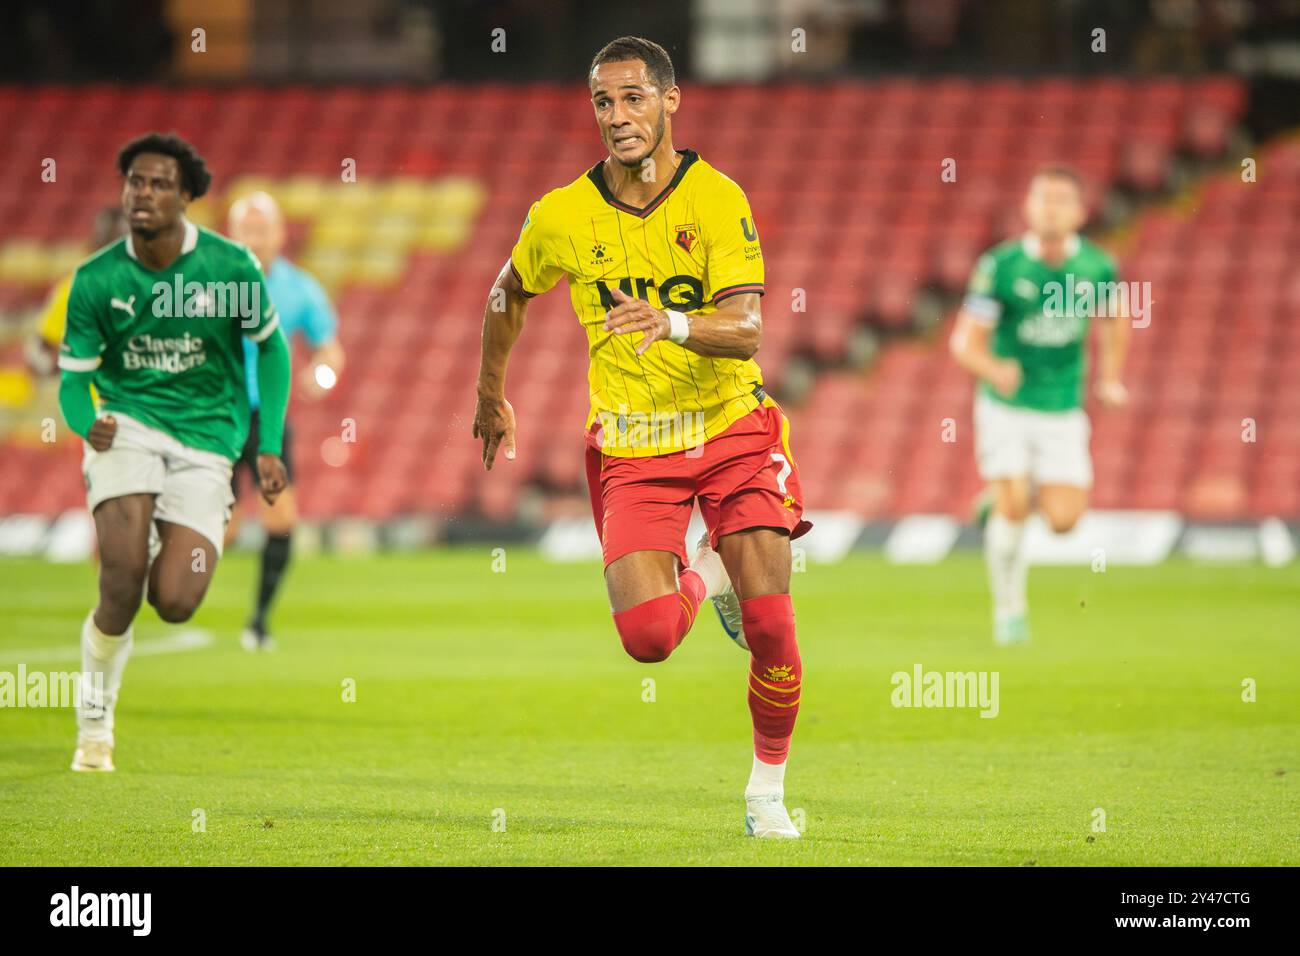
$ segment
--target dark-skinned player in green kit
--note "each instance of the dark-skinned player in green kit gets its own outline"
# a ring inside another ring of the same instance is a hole
[[[194,148],[175,135],[147,134],[125,145],[117,157],[123,180],[122,205],[131,231],[81,264],[74,276],[58,363],[61,370],[60,405],[69,427],[86,440],[83,471],[100,549],[99,600],[82,627],[82,694],[77,716],[78,738],[72,770],[113,771],[114,711],[123,672],[131,650],[133,622],[145,594],[163,621],[187,621],[201,603],[218,561],[233,499],[230,488],[232,467],[244,446],[249,420],[243,337],[257,344],[257,377],[262,398],[258,466],[261,493],[270,503],[286,486],[280,453],[291,361],[259,264],[247,248],[188,221],[186,205],[206,192],[212,178]]]

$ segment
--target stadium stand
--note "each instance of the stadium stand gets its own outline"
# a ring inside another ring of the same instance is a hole
[[[1045,82],[893,79],[885,82],[689,87],[674,135],[745,186],[763,238],[768,280],[761,362],[777,397],[788,398],[808,507],[849,509],[872,519],[921,512],[964,513],[979,484],[969,443],[938,440],[946,418],[970,435],[971,381],[947,356],[943,333],[977,252],[1017,230],[1016,207],[1031,169],[1045,161],[1068,158],[1088,179],[1091,206],[1122,196],[1137,213],[1101,238],[1120,255],[1124,278],[1153,283],[1153,322],[1133,335],[1127,379],[1135,401],[1124,414],[1094,415],[1098,507],[1175,509],[1209,519],[1300,514],[1300,389],[1279,387],[1300,380],[1300,221],[1300,141],[1280,141],[1259,153],[1259,182],[1245,184],[1227,145],[1245,106],[1236,80],[1058,80]],[[520,421],[520,457],[485,480],[469,430],[483,300],[534,198],[575,178],[601,156],[581,86],[445,85],[432,88],[242,88],[237,90],[134,88],[0,87],[0,128],[9,131],[0,169],[0,311],[12,324],[75,264],[92,211],[116,197],[115,149],[144,129],[177,130],[193,140],[217,175],[215,196],[193,211],[197,221],[219,226],[229,200],[254,187],[277,194],[294,223],[290,253],[318,274],[336,297],[350,367],[324,402],[294,404],[301,503],[310,516],[478,515],[502,521],[515,517],[525,491],[583,494],[581,428],[586,410],[586,344],[562,290],[534,301],[507,387]],[[40,443],[39,419],[57,412],[49,401],[21,410],[1,442],[0,514],[56,514],[83,502],[77,440]],[[56,183],[36,179],[45,157],[57,158]],[[939,302],[935,324],[916,319],[924,301]],[[957,159],[955,183],[939,177],[946,158]],[[1241,440],[1247,418],[1258,431],[1254,445]],[[343,182],[347,159],[355,161],[356,182]],[[350,419],[357,441],[339,440]]]

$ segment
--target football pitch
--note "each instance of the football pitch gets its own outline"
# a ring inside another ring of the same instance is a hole
[[[1177,561],[1150,568],[1035,568],[1030,578],[1033,642],[1000,650],[990,644],[982,562],[970,553],[931,567],[896,567],[868,554],[793,576],[806,686],[786,784],[787,805],[806,830],[800,842],[744,839],[742,793],[751,758],[743,653],[728,641],[708,608],[668,663],[641,666],[624,655],[611,622],[597,564],[549,564],[526,549],[508,549],[502,573],[487,548],[365,558],[317,557],[295,561],[275,618],[278,651],[251,656],[237,644],[256,568],[252,557],[228,556],[195,620],[177,629],[143,609],[117,712],[116,774],[74,774],[68,770],[76,732],[69,709],[0,709],[0,865],[778,864],[783,865],[1295,865],[1300,862],[1300,567],[1206,566]],[[94,597],[93,568],[0,560],[0,672],[76,670],[79,626]],[[997,715],[982,718],[978,707],[894,707],[892,674],[923,671],[998,672]]]

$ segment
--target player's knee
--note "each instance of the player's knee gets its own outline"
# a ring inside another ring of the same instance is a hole
[[[1028,499],[1011,498],[998,503],[996,511],[1006,519],[1013,522],[1022,522],[1028,518],[1031,510]]]
[[[654,663],[666,660],[678,644],[675,623],[669,619],[645,620],[633,623],[621,621],[616,617],[616,623],[622,644],[629,656],[641,663]]]
[[[122,575],[106,575],[100,584],[101,603],[125,610],[134,611],[140,604],[144,580],[143,575],[120,574]]]
[[[798,654],[792,599],[788,593],[775,593],[741,601],[745,637],[752,654],[762,659],[776,656],[788,659],[785,663],[797,660]]]
[[[294,529],[294,522],[281,516],[276,516],[275,518],[264,523],[264,528],[268,536],[284,538],[290,536]]]
[[[1046,512],[1045,516],[1052,531],[1058,534],[1068,533],[1077,523],[1082,513],[1075,510],[1057,510],[1059,511]]]
[[[198,600],[185,595],[175,595],[151,591],[149,597],[150,603],[162,620],[168,623],[184,623],[192,617],[198,607]]]
[[[184,623],[190,620],[195,610],[195,605],[181,601],[158,602],[154,606],[160,618],[167,623],[177,624]]]
[[[137,552],[131,548],[132,553],[124,554],[111,553],[106,549],[101,552],[100,563],[102,580],[124,587],[133,584],[142,584],[149,569],[148,551],[142,549]]]
[[[104,564],[101,569],[100,582],[100,606],[104,613],[115,620],[128,624],[140,606],[147,567],[145,561],[139,562],[116,562],[112,565]]]
[[[97,625],[107,634],[121,634],[130,626],[139,608],[140,596],[138,590],[133,600],[114,601],[101,591],[101,598],[96,610],[95,617]]]

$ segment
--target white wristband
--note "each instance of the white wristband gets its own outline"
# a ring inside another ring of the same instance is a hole
[[[687,316],[682,312],[667,310],[666,313],[670,322],[669,340],[676,344],[684,344],[689,336],[689,325]]]

